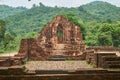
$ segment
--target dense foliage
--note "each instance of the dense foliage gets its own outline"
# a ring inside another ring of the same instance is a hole
[[[111,46],[120,47],[120,8],[105,2],[97,1],[78,7],[74,8],[56,7],[50,7],[46,6],[41,3],[40,4],[39,6],[33,5],[34,6],[30,9],[24,9],[24,11],[16,14],[12,16],[6,17],[3,19],[5,21],[6,25],[7,26],[1,29],[0,27],[0,38],[2,38],[0,44],[0,50],[5,51],[9,51],[18,50],[21,38],[26,38],[33,37],[37,36],[37,33],[43,28],[46,23],[51,21],[56,15],[63,15],[67,18],[73,23],[79,26],[80,26],[81,30],[83,34],[83,38],[87,46]],[[2,15],[0,14],[0,16],[4,16]],[[1,23],[0,26],[2,26]],[[6,32],[4,31],[5,29],[6,31]],[[1,20],[0,22],[2,22]]]
[[[10,16],[10,15],[14,15],[20,12],[22,12],[28,9],[23,7],[18,7],[14,8],[9,6],[4,5],[0,5],[0,19]]]

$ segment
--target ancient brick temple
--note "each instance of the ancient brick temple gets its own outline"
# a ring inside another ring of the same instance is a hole
[[[46,25],[40,32],[37,38],[35,39],[23,39],[21,42],[21,44],[19,52],[18,56],[19,55],[26,55],[28,57],[37,58],[35,59],[39,58],[43,58],[43,56],[46,57],[51,55],[55,55],[70,56],[77,56],[82,54],[85,49],[85,45],[82,39],[82,34],[80,30],[80,27],[68,21],[68,19],[67,19],[60,15],[61,16],[56,16],[54,20]]]

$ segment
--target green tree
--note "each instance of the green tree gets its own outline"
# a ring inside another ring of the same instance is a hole
[[[91,34],[85,36],[85,42],[87,46],[97,46],[98,44],[97,37],[98,39],[97,35],[92,34],[90,35]]]
[[[120,21],[113,25],[114,27],[113,31],[112,32],[113,44],[115,47],[120,47]]]
[[[4,48],[6,48],[9,44],[10,42],[14,40],[14,35],[13,37],[10,33],[6,33],[4,39]]]
[[[6,30],[5,23],[3,20],[0,20],[0,41],[4,38],[5,30]]]
[[[112,43],[112,39],[111,32],[108,32],[104,33],[100,33],[98,36],[98,41],[100,46],[111,46],[113,42]]]
[[[99,45],[104,46],[109,46],[113,45],[112,37],[112,33],[113,29],[111,24],[105,23],[104,25],[103,23],[99,30],[98,37],[98,39]]]
[[[120,28],[118,28],[114,30],[112,34],[113,40],[113,42],[114,46],[119,47],[120,47]]]

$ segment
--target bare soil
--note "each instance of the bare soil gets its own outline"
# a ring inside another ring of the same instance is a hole
[[[16,52],[12,52],[14,53],[1,53],[0,56],[13,56],[18,53]]]

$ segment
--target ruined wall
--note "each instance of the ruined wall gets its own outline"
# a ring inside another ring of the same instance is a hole
[[[119,65],[120,61],[120,56],[118,55],[119,53],[118,54],[115,52],[119,52],[119,48],[116,48],[112,46],[99,46],[95,47],[87,48],[85,52],[86,56],[86,58],[87,62],[94,65],[94,67],[109,68],[113,68],[111,69],[117,68],[115,69],[120,68],[120,63]]]
[[[23,56],[29,60],[32,60],[30,59],[35,60],[40,60],[44,59],[46,55],[41,47],[37,45],[37,43],[36,39],[32,38],[28,38],[30,39],[23,39],[21,40],[21,44],[20,49],[17,55],[15,56]]]
[[[0,67],[6,67],[18,65],[23,65],[24,63],[24,58],[22,57],[12,57],[7,56],[3,57],[0,57]]]
[[[56,16],[56,18],[45,26],[41,31],[36,39],[31,38],[29,39],[22,39],[21,42],[20,49],[17,55],[15,56],[24,56],[29,59],[37,59],[35,60],[39,59],[40,60],[45,58],[45,59],[49,56],[53,55],[57,55],[60,54],[58,55],[74,56],[76,55],[77,57],[80,53],[81,55],[84,50],[85,52],[85,45],[82,39],[82,34],[80,30],[80,27],[77,26],[70,22],[65,18],[62,16]]]
[[[68,43],[70,43],[80,41],[82,41],[82,33],[80,31],[80,27],[77,26],[71,23],[65,18],[62,16],[57,16],[52,22],[48,23],[40,33],[38,37],[38,42],[44,41],[42,42],[46,43],[50,41],[51,43],[55,43],[53,42],[58,43],[65,43],[63,44]],[[61,35],[60,37],[59,33],[60,31]],[[46,39],[45,40],[45,41],[42,40]]]
[[[87,49],[94,49],[95,52],[112,52],[115,51],[113,52],[117,51],[120,52],[120,48],[118,48],[111,46],[94,46]]]
[[[19,57],[20,56],[24,56],[27,57],[28,49],[28,39],[22,39],[20,44],[20,48],[18,52]]]
[[[38,39],[37,37],[37,42],[39,46],[43,46],[41,47],[47,51],[49,51],[49,54],[54,54],[54,51],[55,53],[56,55],[56,52],[54,50],[54,49],[58,50],[57,46],[59,46],[59,44],[64,44],[64,48],[63,49],[61,48],[63,51],[64,49],[63,55],[64,53],[66,54],[70,53],[70,55],[77,54],[84,51],[85,49],[85,45],[82,39],[82,34],[80,30],[80,27],[77,26],[68,21],[67,19],[62,16],[57,16],[54,20],[46,25],[39,34]]]
[[[86,60],[89,64],[93,64],[94,68],[95,67],[107,68],[118,69],[120,68],[120,63],[119,65],[120,61],[120,57],[118,56],[114,53],[95,53],[91,51],[85,53],[86,55]]]

